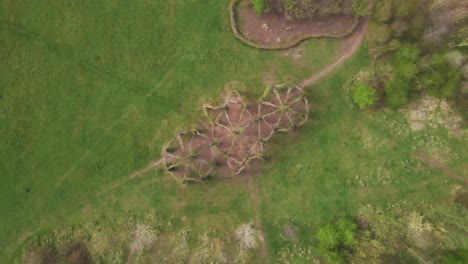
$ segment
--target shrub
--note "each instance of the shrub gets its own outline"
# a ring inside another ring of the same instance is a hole
[[[378,97],[378,96],[375,89],[369,86],[364,83],[359,83],[354,87],[352,95],[352,99],[354,103],[358,105],[360,109],[363,109],[372,105],[377,101]]]
[[[347,259],[351,254],[355,247],[356,241],[355,239],[357,234],[357,226],[354,221],[348,218],[340,218],[335,220],[320,228],[317,233],[316,237],[318,241],[318,250],[321,254],[323,259],[328,263],[345,263]]]
[[[265,11],[266,4],[265,3],[266,0],[252,0],[252,3],[257,14],[260,15]]]

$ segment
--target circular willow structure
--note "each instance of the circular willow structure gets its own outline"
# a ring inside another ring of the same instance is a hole
[[[190,130],[178,133],[163,149],[163,163],[166,170],[177,179],[183,182],[203,181],[217,169],[227,165],[234,174],[240,174],[249,164],[253,159],[264,159],[264,146],[276,132],[293,130],[305,123],[308,117],[308,101],[300,88],[294,85],[275,85],[267,88],[257,104],[247,105],[241,95],[235,90],[229,91],[225,98],[224,103],[218,106],[203,104],[203,111],[209,123],[203,133],[199,130]]]
[[[309,112],[308,101],[305,95],[298,86],[292,85],[278,85],[274,86],[268,87],[259,102],[258,115],[263,122],[270,126],[276,131],[283,132],[292,130],[302,125],[307,121]]]
[[[207,104],[203,105],[204,112],[210,123],[210,136],[213,144],[224,156],[230,169],[236,174],[240,173],[248,164],[253,158],[261,158],[263,151],[263,146],[258,137],[254,126],[257,113],[251,111],[237,91],[230,91],[226,97],[223,105],[219,106],[214,106]]]
[[[163,148],[163,164],[165,169],[176,179],[183,182],[198,182],[207,178],[213,171],[216,166],[216,155],[209,138],[198,130],[187,130],[189,131],[180,132]]]

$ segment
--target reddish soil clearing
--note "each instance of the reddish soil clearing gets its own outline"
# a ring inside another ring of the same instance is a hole
[[[238,16],[240,24],[239,29],[243,36],[258,43],[265,44],[284,44],[293,43],[313,35],[319,36],[325,34],[342,35],[349,31],[355,22],[355,17],[351,15],[341,15],[322,17],[316,17],[307,19],[291,21],[287,20],[280,14],[274,13],[258,16],[252,7],[238,9]]]

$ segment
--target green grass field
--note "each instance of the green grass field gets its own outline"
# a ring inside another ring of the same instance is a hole
[[[159,158],[162,145],[179,129],[191,128],[201,117],[200,105],[206,101],[218,99],[227,82],[242,81],[252,96],[263,92],[265,76],[273,72],[277,82],[298,81],[318,71],[333,60],[340,44],[339,40],[309,40],[301,46],[305,53],[299,62],[280,51],[260,51],[243,45],[231,35],[227,8],[229,1],[138,0],[64,1],[0,0],[0,173],[1,181],[0,210],[0,263],[8,263],[18,256],[22,246],[32,235],[61,226],[76,225],[87,221],[119,218],[128,215],[137,217],[151,210],[164,217],[184,217],[183,224],[196,231],[213,229],[228,233],[241,223],[253,221],[255,213],[248,189],[244,183],[216,181],[201,185],[180,186],[160,170],[150,172],[102,195],[98,193]],[[449,138],[443,129],[418,135],[410,131],[400,112],[361,112],[352,105],[343,87],[349,79],[369,62],[364,48],[327,80],[306,90],[312,104],[311,121],[294,136],[282,135],[272,143],[271,156],[256,179],[260,194],[261,219],[267,240],[269,259],[276,260],[281,250],[293,245],[282,240],[279,235],[282,225],[291,222],[301,230],[299,244],[305,247],[313,242],[313,235],[319,226],[335,215],[355,212],[359,205],[369,203],[382,204],[403,200],[440,201],[447,198],[455,180],[445,177],[441,171],[429,169],[416,160],[418,143],[432,136],[440,138],[448,147],[453,157],[450,161],[451,168],[462,176],[467,154],[466,141]],[[364,136],[374,139],[369,147],[363,148]]]

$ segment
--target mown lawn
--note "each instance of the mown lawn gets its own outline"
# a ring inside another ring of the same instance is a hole
[[[37,232],[90,221],[142,215],[151,210],[166,218],[178,217],[195,232],[213,229],[228,233],[241,223],[253,221],[256,215],[246,183],[216,181],[201,185],[180,186],[160,170],[149,172],[101,195],[97,194],[159,158],[162,145],[179,129],[189,128],[201,118],[199,105],[208,100],[218,99],[227,82],[241,81],[250,95],[258,95],[263,91],[264,81],[273,75],[277,82],[297,81],[319,70],[331,62],[339,49],[340,40],[309,40],[300,46],[305,55],[297,61],[281,52],[255,50],[240,43],[231,35],[227,8],[229,1],[143,0],[64,1],[0,0],[0,186],[2,190],[0,197],[0,263],[9,263],[18,253],[24,242]],[[343,85],[368,62],[365,47],[328,79],[306,90],[312,105],[311,120],[293,136],[280,136],[272,143],[271,156],[256,179],[260,194],[261,219],[267,240],[269,257],[274,261],[280,251],[293,245],[279,237],[284,224],[290,223],[299,228],[299,246],[314,245],[314,235],[319,226],[338,214],[354,214],[359,205],[367,203],[382,204],[404,200],[439,201],[447,197],[454,180],[445,177],[441,171],[429,169],[417,161],[418,146],[430,135],[436,135],[445,142],[454,156],[450,164],[460,176],[467,157],[466,142],[448,138],[445,131],[434,131],[429,135],[418,135],[410,131],[400,112],[359,112],[351,103]]]
[[[227,7],[229,1],[89,1],[36,1],[0,0],[0,165],[1,185],[0,206],[2,213],[0,220],[0,262],[8,262],[26,239],[38,231],[64,225],[75,224],[98,217],[117,217],[124,212],[142,212],[154,207],[161,215],[184,214],[196,224],[197,219],[208,214],[224,214],[236,224],[252,220],[253,216],[246,189],[237,185],[193,186],[181,188],[166,175],[152,172],[100,197],[95,194],[159,158],[162,145],[179,129],[189,128],[200,116],[199,106],[206,100],[218,99],[225,84],[234,80],[243,82],[252,95],[262,93],[265,75],[273,70],[275,78],[280,82],[304,77],[331,61],[339,41],[310,41],[302,46],[307,57],[304,68],[281,52],[261,51],[249,48],[237,41],[230,32]],[[210,225],[219,225],[223,218],[211,217],[215,222]]]

